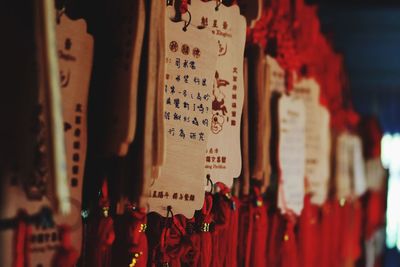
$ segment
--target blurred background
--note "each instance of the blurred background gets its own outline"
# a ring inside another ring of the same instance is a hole
[[[366,115],[374,115],[378,117],[385,134],[382,140],[382,161],[385,167],[389,169],[390,175],[388,186],[388,197],[386,239],[385,266],[390,267],[400,266],[400,129],[400,1],[392,0],[316,0],[308,3],[317,3],[321,6],[319,11],[322,29],[332,40],[337,51],[343,53],[346,67],[349,74],[349,80],[351,91],[351,96],[356,110],[360,113]]]

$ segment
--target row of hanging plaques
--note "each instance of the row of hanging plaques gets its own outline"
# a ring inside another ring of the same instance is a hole
[[[261,48],[256,45],[245,48],[246,26],[255,22],[241,15],[238,5],[228,7],[218,2],[193,0],[187,8],[179,13],[174,5],[161,5],[155,1],[122,1],[118,7],[110,8],[111,19],[109,29],[102,29],[113,38],[105,42],[95,29],[88,33],[88,24],[82,19],[72,19],[63,7],[55,9],[52,0],[34,2],[34,49],[35,75],[29,79],[37,92],[36,102],[27,108],[32,116],[23,138],[26,143],[24,152],[18,153],[12,168],[3,173],[2,202],[0,219],[11,221],[24,210],[30,216],[45,214],[48,208],[54,214],[47,224],[37,223],[32,232],[30,253],[32,266],[48,266],[59,242],[56,225],[68,225],[72,235],[72,244],[77,251],[82,251],[82,218],[87,218],[96,204],[89,204],[81,198],[86,187],[92,187],[86,194],[89,201],[96,203],[104,179],[117,182],[113,190],[113,203],[118,214],[127,202],[167,217],[169,209],[190,219],[203,206],[205,193],[217,181],[248,195],[250,179],[260,181],[262,193],[268,188],[273,170],[278,173],[278,206],[282,213],[301,214],[304,195],[310,193],[314,204],[322,205],[328,197],[330,184],[332,152],[335,151],[335,183],[338,199],[360,196],[368,186],[363,163],[361,141],[357,135],[345,131],[336,137],[331,136],[329,111],[320,104],[320,86],[313,78],[296,77],[292,93],[286,94],[285,71],[274,58],[265,55]],[[13,227],[0,231],[1,257],[5,266],[11,266],[12,257]],[[116,161],[115,176],[111,179],[109,173],[96,172],[107,161]],[[271,166],[271,140],[276,141],[277,166]],[[87,114],[95,94],[102,94],[102,101],[94,102],[96,114]],[[103,61],[95,58],[105,51],[109,52]],[[97,67],[96,63],[105,63],[107,67]],[[104,43],[95,51],[96,42]],[[91,126],[99,132],[87,132]]]

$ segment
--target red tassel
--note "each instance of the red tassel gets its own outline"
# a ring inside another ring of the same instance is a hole
[[[267,266],[266,251],[266,241],[268,237],[268,228],[267,211],[267,207],[264,202],[261,196],[259,188],[254,188],[254,202],[250,207],[250,214],[252,222],[252,226],[251,249],[250,266],[255,267],[263,267]]]
[[[180,10],[181,14],[183,14],[187,12],[188,8],[188,0],[181,0]]]
[[[191,227],[189,225],[194,225],[193,219],[188,220],[184,216],[178,215],[165,219],[165,223],[160,236],[160,242],[154,249],[154,255],[155,259],[152,266],[178,266],[176,267],[185,266],[196,266],[196,264],[199,260],[199,250],[192,244],[196,243],[196,235],[190,235],[187,230]]]
[[[320,247],[320,253],[317,257],[317,259],[321,267],[322,266],[331,267],[330,262],[331,253],[332,249],[332,234],[333,236],[332,229],[333,229],[332,225],[333,225],[335,221],[332,215],[333,213],[332,208],[332,204],[330,200],[329,200],[323,205],[322,209],[321,228],[321,242],[319,243]]]
[[[237,244],[238,222],[238,213],[237,208],[238,202],[237,198],[232,197],[230,193],[230,189],[221,183],[215,183],[220,190],[221,191],[214,195],[215,199],[213,209],[215,223],[215,230],[212,234],[213,249],[211,266],[215,267],[226,266],[230,266],[235,267],[237,263]]]
[[[251,244],[252,222],[250,214],[250,201],[247,196],[242,198],[240,205],[239,212],[240,216],[239,217],[239,221],[238,240],[240,241],[238,245],[238,266],[250,267]]]
[[[231,204],[231,215],[228,239],[228,243],[229,247],[228,254],[225,267],[226,266],[238,267],[237,266],[237,260],[238,238],[238,232],[239,212],[238,214],[239,201],[237,197],[233,196],[232,195]]]
[[[26,222],[27,213],[23,210],[19,210],[17,217],[17,227],[15,231],[14,238],[14,252],[13,267],[29,267],[29,244],[30,226]]]
[[[353,212],[353,223],[352,240],[352,244],[351,255],[350,259],[355,263],[361,256],[362,250],[361,246],[362,238],[362,217],[363,217],[361,204],[359,200],[357,199],[353,204],[352,210]]]
[[[112,245],[115,239],[114,227],[114,223],[112,218],[109,213],[110,204],[108,197],[108,188],[107,181],[105,180],[102,187],[102,195],[99,201],[99,206],[101,209],[101,213],[96,237],[95,238],[96,242],[93,244],[95,248],[94,250],[93,267],[111,267],[111,252]]]
[[[281,267],[297,267],[298,265],[298,256],[296,242],[297,244],[296,237],[294,231],[295,223],[296,225],[295,218],[293,215],[287,215],[286,218],[286,227],[285,232],[282,239],[281,257],[282,261]]]
[[[340,246],[341,250],[339,255],[341,256],[340,259],[341,260],[340,264],[345,264],[349,262],[351,262],[352,258],[353,251],[353,244],[354,232],[353,234],[354,228],[353,211],[351,203],[347,202],[342,206],[341,221],[341,235]]]
[[[311,203],[311,195],[306,195],[304,201],[304,207],[300,218],[299,225],[299,232],[300,256],[301,266],[306,267],[315,267],[321,265],[317,260],[317,256],[321,252],[319,251],[320,245],[319,239],[320,235],[319,230],[318,216],[319,210],[317,206]]]
[[[332,241],[330,257],[330,267],[335,267],[341,265],[343,260],[341,248],[346,244],[343,244],[343,237],[342,239],[343,233],[342,225],[347,223],[344,210],[346,205],[344,201],[341,202],[335,199],[336,200],[332,200],[332,214],[331,221],[332,233]]]
[[[65,225],[61,225],[60,227],[59,225],[59,232],[60,240],[61,244],[53,258],[51,267],[75,267],[79,257],[79,255],[78,251],[74,249],[72,245],[71,234],[71,230],[69,226]]]
[[[366,216],[366,230],[365,234],[367,240],[371,238],[374,233],[378,230],[384,225],[385,217],[385,207],[386,203],[385,194],[383,191],[370,191],[368,197],[367,201]]]
[[[282,217],[280,213],[276,210],[271,216],[271,224],[269,228],[268,241],[268,266],[280,266],[282,258],[280,256],[281,249],[283,244],[282,239],[283,235],[285,234],[284,223],[283,217]]]
[[[198,236],[199,250],[200,248],[199,254],[199,258],[198,262],[196,266],[201,267],[211,267],[212,249],[212,239],[211,232],[213,229],[212,208],[213,200],[211,194],[207,193],[205,197],[204,204],[202,210],[196,214],[200,214],[196,217],[196,225],[198,225],[200,229],[199,228],[200,233],[194,236]]]
[[[127,234],[128,238],[129,266],[132,267],[143,267],[147,266],[148,251],[147,238],[145,234],[147,227],[147,220],[146,213],[145,209],[140,209],[131,207],[127,209],[128,223],[128,230]]]

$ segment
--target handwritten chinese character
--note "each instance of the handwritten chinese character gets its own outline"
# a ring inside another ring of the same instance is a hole
[[[168,131],[169,134],[173,136],[175,136],[175,128],[170,128]]]
[[[170,120],[170,112],[165,111],[164,113],[164,117],[166,120]]]

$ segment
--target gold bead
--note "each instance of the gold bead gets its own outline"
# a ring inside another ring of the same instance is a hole
[[[286,233],[284,236],[284,241],[288,241],[289,239],[289,237]]]

